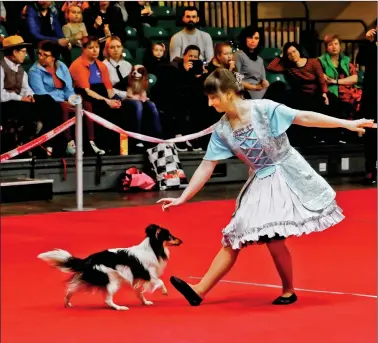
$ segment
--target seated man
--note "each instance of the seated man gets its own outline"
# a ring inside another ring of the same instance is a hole
[[[36,133],[42,132],[42,124],[44,133],[57,126],[57,123],[49,120],[48,125],[43,125],[45,117],[51,115],[54,102],[50,95],[39,96],[34,94],[28,83],[28,76],[21,66],[24,61],[27,52],[25,47],[29,44],[24,42],[22,36],[9,36],[3,40],[3,44],[4,58],[0,60],[0,81],[1,103],[1,125],[6,133],[12,121],[16,127],[16,135],[12,134],[13,142],[6,139],[7,135],[2,136],[3,141],[2,150],[5,152],[32,139]],[[51,145],[47,148],[49,155],[52,150]],[[10,130],[14,132],[14,127]],[[35,125],[39,121],[39,125]],[[20,133],[19,138],[17,133]]]
[[[170,43],[170,58],[172,62],[174,58],[178,57],[183,58],[185,49],[190,45],[196,45],[200,49],[201,53],[198,59],[204,60],[210,62],[214,56],[213,46],[213,42],[211,36],[207,33],[198,29],[196,29],[196,25],[199,21],[199,12],[197,8],[193,6],[185,7],[184,14],[182,20],[184,25],[185,25],[184,29],[178,32],[172,36]]]

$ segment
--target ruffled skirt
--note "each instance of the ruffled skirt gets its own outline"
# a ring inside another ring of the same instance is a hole
[[[255,243],[260,244],[266,243],[274,239],[284,239],[290,236],[298,236],[322,231],[339,223],[345,218],[335,200],[321,211],[312,211],[304,207],[296,195],[292,192],[279,172],[277,170],[275,173],[262,179],[255,178],[244,188],[239,196],[239,201],[238,206],[230,222],[223,230],[223,235],[222,244],[226,247],[230,246],[234,249],[239,249],[246,245]]]

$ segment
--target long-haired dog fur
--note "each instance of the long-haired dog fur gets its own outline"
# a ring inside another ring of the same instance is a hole
[[[127,98],[131,99],[138,100],[145,102],[145,101],[149,100],[147,96],[148,82],[148,74],[146,68],[142,65],[134,65],[131,71],[128,76]]]
[[[169,259],[169,252],[168,247],[173,245],[178,246],[183,242],[180,239],[173,236],[170,231],[157,225],[153,224],[147,227],[145,231],[146,235],[145,239],[138,245],[127,248],[122,248],[110,249],[95,253],[83,259],[75,257],[65,250],[58,249],[39,254],[38,257],[53,266],[64,272],[72,273],[71,277],[68,281],[64,303],[66,307],[72,307],[70,300],[74,294],[80,291],[87,290],[99,289],[106,294],[106,304],[112,308],[118,310],[128,310],[128,307],[115,304],[113,300],[115,293],[119,290],[123,283],[129,284],[135,291],[137,296],[144,305],[152,305],[153,303],[145,298],[143,293],[147,291],[152,292],[160,288],[163,294],[167,294],[167,290],[163,282],[160,278]]]

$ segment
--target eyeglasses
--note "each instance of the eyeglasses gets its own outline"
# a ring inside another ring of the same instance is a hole
[[[40,51],[38,51],[38,55],[43,58],[46,59],[48,59],[46,58],[53,56],[51,54],[47,54]]]

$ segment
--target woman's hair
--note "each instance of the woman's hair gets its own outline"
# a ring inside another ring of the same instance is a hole
[[[257,60],[258,55],[261,50],[261,48],[265,45],[264,42],[265,41],[264,37],[264,33],[263,29],[256,26],[248,26],[243,29],[239,35],[238,40],[239,38],[239,45],[241,50],[251,59],[255,61]],[[250,53],[249,47],[248,49],[246,41],[248,37],[253,37],[255,33],[259,33],[259,42],[257,46],[252,53],[251,51]]]
[[[303,53],[301,48],[299,44],[295,42],[287,42],[283,47],[282,61],[283,60],[285,66],[292,66],[293,64],[293,62],[288,59],[287,52],[290,47],[293,47],[297,49],[299,53],[300,58],[303,57]]]
[[[117,36],[111,36],[106,39],[105,46],[103,52],[104,57],[108,59],[110,56],[108,52],[110,44],[113,40],[114,40],[118,41],[121,45],[122,47],[122,42],[120,38]]]
[[[325,47],[327,48],[329,43],[333,42],[334,40],[338,40],[341,45],[341,41],[338,35],[334,34],[327,34],[324,38],[323,42],[324,42]]]
[[[94,42],[98,44],[99,45],[100,45],[99,40],[99,38],[95,36],[87,36],[89,37],[84,37],[82,40],[82,45],[83,49],[88,48],[86,47],[90,45],[90,44]]]
[[[227,69],[223,68],[218,68],[210,74],[206,79],[204,83],[204,91],[206,95],[217,95],[220,93],[225,93],[231,91],[235,92],[237,95],[242,96],[244,89],[240,81],[237,80],[236,76],[232,72]]]
[[[55,60],[58,60],[60,56],[61,49],[58,43],[54,41],[44,40],[45,41],[41,41],[38,46],[39,49],[48,52],[50,52],[53,58],[54,56]]]

